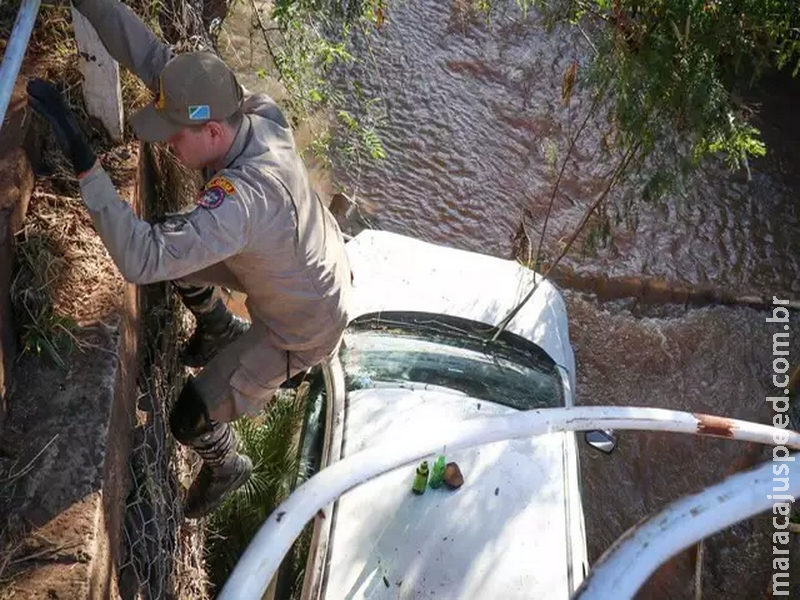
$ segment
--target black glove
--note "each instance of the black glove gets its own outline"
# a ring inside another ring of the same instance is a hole
[[[57,88],[51,83],[41,79],[33,79],[28,82],[27,89],[30,106],[48,121],[52,127],[59,145],[66,156],[71,160],[76,174],[81,174],[91,169],[96,161],[96,157],[84,133],[78,124],[72,111],[66,104]]]

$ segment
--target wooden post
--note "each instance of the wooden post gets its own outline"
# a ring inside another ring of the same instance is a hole
[[[84,97],[88,113],[101,121],[113,140],[119,142],[123,139],[123,107],[118,63],[109,55],[89,21],[72,7],[73,23],[78,50],[81,58],[81,71],[84,77]]]

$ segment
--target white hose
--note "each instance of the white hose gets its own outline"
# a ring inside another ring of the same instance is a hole
[[[786,457],[785,461],[768,462],[749,472],[733,475],[721,483],[676,501],[659,514],[650,517],[627,532],[601,557],[575,595],[573,600],[605,600],[612,598],[623,600],[634,598],[639,589],[656,569],[672,556],[714,533],[750,517],[771,509],[773,505],[800,496],[800,467],[795,466],[796,454]],[[786,465],[791,469],[788,475],[781,473],[790,482],[787,490],[782,482],[775,492],[773,466]],[[788,517],[777,516],[782,531],[788,532]]]
[[[793,449],[800,449],[800,433],[749,422],[661,409],[630,407],[575,407],[523,411],[507,415],[478,418],[447,425],[425,437],[406,440],[401,443],[383,444],[356,453],[322,470],[299,488],[268,517],[240,559],[219,596],[220,600],[259,600],[292,544],[307,522],[322,508],[328,505],[349,490],[384,473],[431,455],[445,446],[451,451],[506,440],[556,432],[604,429],[665,431],[713,436],[773,445],[774,436],[781,435],[789,438],[784,445]]]

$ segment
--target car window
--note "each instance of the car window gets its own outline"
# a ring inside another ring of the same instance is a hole
[[[563,406],[563,392],[559,375],[553,362],[541,349],[524,339],[506,332],[495,342],[491,342],[491,333],[486,326],[466,320],[421,313],[384,313],[358,318],[346,331],[340,355],[348,391],[369,387],[388,386],[415,387],[436,386],[522,410]]]

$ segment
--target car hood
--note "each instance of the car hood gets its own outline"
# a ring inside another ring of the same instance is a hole
[[[453,451],[442,449],[447,461],[457,462],[465,480],[459,490],[429,489],[420,497],[411,493],[415,466],[393,470],[354,489],[339,498],[334,519],[324,600],[348,598],[394,599],[399,598],[501,598],[508,600],[535,598],[568,598],[570,593],[569,503],[578,500],[567,493],[564,457],[566,434],[554,433],[523,439],[516,439]],[[345,432],[345,457],[378,443],[387,444],[413,436],[426,437],[446,423],[515,412],[509,408],[452,392],[390,388],[372,388],[349,392]]]

